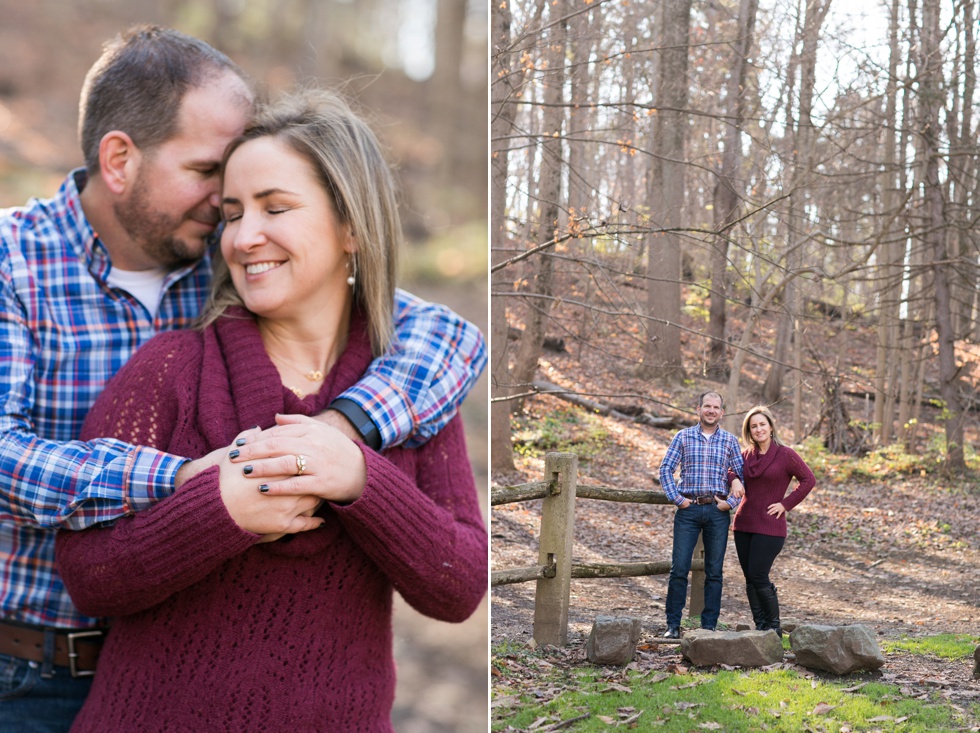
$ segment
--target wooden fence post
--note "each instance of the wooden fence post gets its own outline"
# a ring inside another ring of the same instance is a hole
[[[548,453],[545,457],[545,478],[552,483],[550,494],[543,500],[539,553],[539,565],[554,568],[554,576],[536,580],[533,637],[537,644],[563,646],[567,644],[574,519],[575,496],[577,480],[577,455],[570,453]]]
[[[705,574],[703,569],[692,571],[689,585],[690,589],[690,598],[688,606],[689,612],[689,616],[700,616],[704,608],[704,590]],[[700,534],[694,551],[693,558],[702,560],[702,568],[703,568],[704,550],[702,538]]]

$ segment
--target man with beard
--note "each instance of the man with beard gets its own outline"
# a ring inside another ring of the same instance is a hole
[[[99,619],[82,616],[73,606],[55,569],[54,538],[59,526],[77,530],[142,510],[174,492],[195,473],[218,465],[223,489],[255,502],[288,533],[307,527],[306,516],[316,506],[314,485],[345,469],[325,447],[338,429],[376,449],[423,442],[447,423],[485,365],[485,349],[480,331],[446,309],[401,293],[396,297],[394,350],[377,358],[364,380],[342,395],[318,421],[285,417],[196,462],[113,440],[77,441],[78,431],[100,391],[137,348],[157,332],[192,326],[208,295],[211,276],[210,244],[219,223],[220,167],[225,145],[242,132],[253,110],[253,94],[241,71],[225,56],[202,41],[168,29],[140,25],[109,43],[87,76],[81,94],[79,131],[86,166],[69,174],[55,197],[0,212],[0,583],[0,731],[67,731],[88,690],[103,632]],[[278,497],[259,492],[263,479],[296,494]],[[299,365],[296,378],[322,382],[323,375]]]
[[[717,392],[709,391],[699,395],[697,411],[699,422],[678,432],[671,441],[660,467],[659,475],[662,487],[668,499],[678,507],[674,514],[672,559],[665,610],[667,627],[664,638],[679,639],[681,617],[686,601],[689,574],[698,537],[703,536],[705,574],[704,607],[700,617],[702,629],[715,630],[720,612],[723,566],[731,518],[730,511],[738,505],[742,492],[742,457],[737,437],[719,426],[724,413],[723,399]],[[729,492],[729,470],[739,477]],[[679,466],[681,470],[680,480],[675,482],[674,473]]]

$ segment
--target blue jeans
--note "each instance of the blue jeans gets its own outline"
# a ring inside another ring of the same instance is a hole
[[[668,626],[679,626],[686,601],[689,575],[694,552],[698,537],[702,535],[705,557],[704,608],[701,614],[701,626],[706,627],[716,627],[720,612],[724,557],[726,552],[731,513],[719,510],[715,504],[698,505],[692,504],[685,509],[676,509],[674,517],[672,561],[666,603],[666,618]]]
[[[91,678],[72,678],[67,667],[53,666],[54,675],[49,678],[41,677],[41,664],[0,654],[0,731],[7,733],[67,733],[91,687]]]

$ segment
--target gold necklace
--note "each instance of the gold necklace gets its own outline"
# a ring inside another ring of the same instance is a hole
[[[312,382],[319,382],[324,379],[324,375],[322,371],[318,369],[312,369],[308,371],[304,371],[284,359],[280,356],[275,355],[269,352],[270,358],[274,361],[280,362],[294,371],[302,375],[308,380]],[[285,385],[290,391],[294,393],[297,397],[302,399],[304,396],[303,392],[299,388],[289,385]]]

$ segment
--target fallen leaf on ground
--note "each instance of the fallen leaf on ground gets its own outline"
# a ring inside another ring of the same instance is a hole
[[[632,689],[623,685],[613,683],[609,685],[609,686],[602,690],[600,690],[600,693],[616,692],[631,693]]]
[[[638,720],[641,715],[645,712],[641,710],[637,712],[633,715],[621,721],[620,725],[629,725],[633,723]]]
[[[834,705],[830,705],[822,702],[817,704],[811,713],[813,715],[824,715],[839,706]]]

